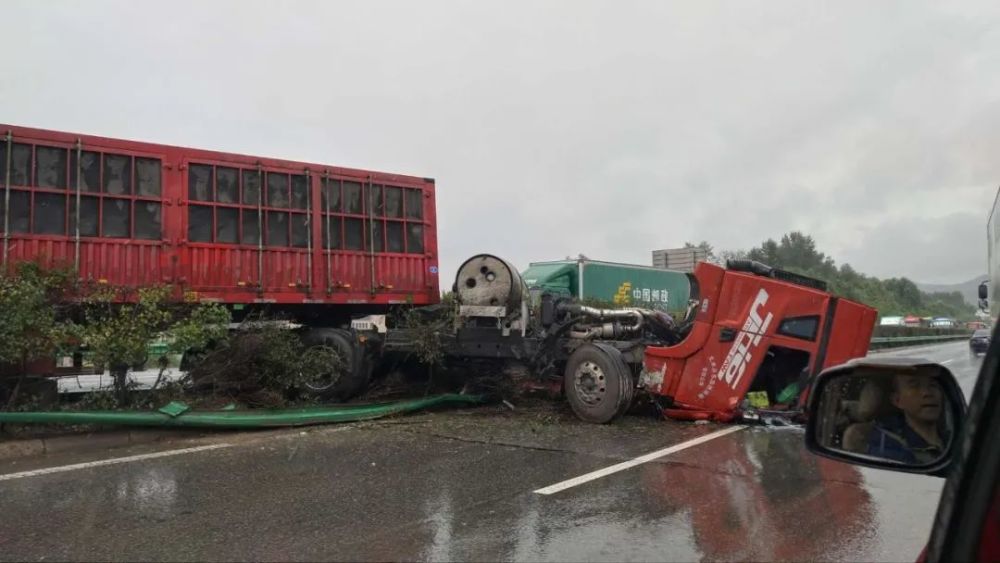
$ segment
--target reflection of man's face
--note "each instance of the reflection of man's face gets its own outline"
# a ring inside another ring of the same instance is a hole
[[[927,375],[897,375],[895,379],[892,397],[892,403],[909,417],[919,421],[932,423],[937,421],[941,412],[941,402],[942,396],[941,389],[935,378]]]

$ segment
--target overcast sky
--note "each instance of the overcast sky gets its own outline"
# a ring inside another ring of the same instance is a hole
[[[477,252],[495,252],[519,265],[572,255],[648,264],[651,250],[706,239],[719,249],[747,248],[796,228],[813,235],[826,253],[869,274],[945,283],[962,281],[985,272],[985,224],[1000,178],[1000,2],[679,2],[428,2],[74,2],[4,0],[4,47],[0,47],[0,122],[436,177],[443,287],[463,259]]]

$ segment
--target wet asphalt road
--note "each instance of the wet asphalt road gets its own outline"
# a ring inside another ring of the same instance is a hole
[[[543,560],[735,560],[760,559],[914,560],[928,536],[942,482],[938,479],[860,469],[805,453],[800,428],[749,428],[550,496],[537,495],[533,490],[718,430],[721,426],[668,422],[633,415],[610,427],[579,424],[563,407],[543,404],[511,412],[493,407],[416,416],[386,422],[281,432],[226,434],[170,445],[0,462],[0,475],[203,444],[229,444],[221,449],[0,481],[0,559],[5,560]],[[965,342],[905,352],[947,364],[969,392],[981,361],[969,359]]]

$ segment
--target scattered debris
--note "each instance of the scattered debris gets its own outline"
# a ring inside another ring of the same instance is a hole
[[[258,320],[248,322],[216,347],[196,355],[190,362],[190,383],[189,390],[192,394],[222,397],[249,407],[276,408],[285,406],[303,382],[330,368],[336,357],[318,357],[316,353],[306,353],[306,347],[297,332],[273,323],[265,323]]]

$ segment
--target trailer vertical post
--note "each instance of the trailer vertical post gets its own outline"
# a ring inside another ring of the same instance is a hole
[[[368,241],[370,264],[370,271],[371,283],[370,292],[373,298],[376,294],[376,275],[375,260],[374,237],[374,227],[375,223],[374,216],[374,204],[372,195],[374,190],[373,176],[368,175],[368,222],[369,226],[368,233]]]
[[[314,192],[312,188],[312,179],[309,169],[305,169],[304,174],[305,174],[307,190],[307,201],[306,199],[307,209],[306,223],[307,231],[307,268],[308,272],[307,291],[311,298],[313,282],[313,258],[312,253],[313,249],[312,242],[312,208],[311,204],[312,196]]]
[[[258,292],[264,292],[263,261],[263,240],[265,232],[262,207],[265,194],[265,188],[262,167],[259,161],[257,165],[258,187],[258,203],[257,207],[258,227]]]
[[[76,152],[77,158],[75,190],[74,231],[74,269],[79,276],[80,260],[80,216],[81,198],[82,176],[83,169],[82,162],[82,141],[78,138],[76,144]]]
[[[326,229],[325,251],[326,255],[326,291],[327,295],[332,294],[332,285],[331,244],[332,238],[330,218],[330,197],[331,199],[329,180],[329,174],[327,170],[324,170],[323,181],[321,188],[322,197],[325,209],[325,216],[324,218]]]
[[[10,204],[10,190],[12,161],[13,137],[12,132],[8,130],[6,136],[5,175],[4,184],[5,188],[4,199],[3,240],[2,263],[5,272],[7,263],[8,249]]]

